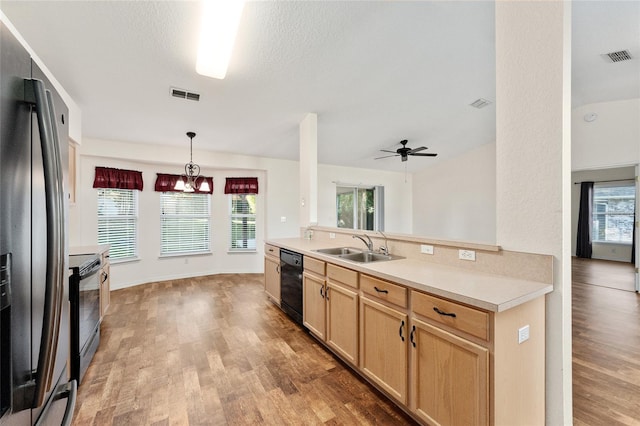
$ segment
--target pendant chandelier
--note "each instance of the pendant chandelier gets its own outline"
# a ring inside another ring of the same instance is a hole
[[[176,182],[175,189],[184,192],[194,192],[197,188],[201,191],[205,192],[210,190],[207,180],[203,178],[200,187],[198,187],[198,180],[200,177],[200,166],[193,162],[193,156],[192,147],[193,139],[197,134],[194,132],[187,132],[186,134],[190,139],[190,161],[184,166],[185,174]]]

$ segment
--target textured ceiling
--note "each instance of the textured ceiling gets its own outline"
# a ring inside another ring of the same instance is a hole
[[[188,146],[187,130],[195,131],[194,148],[288,159],[298,159],[298,124],[307,112],[318,113],[318,158],[321,163],[402,171],[414,171],[495,139],[495,104],[479,110],[467,105],[480,97],[495,101],[494,2],[432,1],[417,2],[321,1],[266,1],[246,3],[227,77],[221,81],[195,74],[200,3],[193,1],[1,1],[1,9],[83,110],[83,137]],[[574,105],[640,97],[640,1],[574,2],[573,69]],[[427,146],[438,158],[411,158],[404,164],[397,157],[375,161],[380,149],[393,149],[400,139],[409,139],[409,147]],[[628,48],[636,58],[628,63],[607,64],[599,54]],[[179,100],[168,95],[172,86],[202,94],[199,102]]]

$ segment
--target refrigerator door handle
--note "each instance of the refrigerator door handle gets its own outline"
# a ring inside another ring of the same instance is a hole
[[[52,100],[42,81],[37,79],[26,79],[27,85],[32,87],[35,103],[35,109],[41,141],[45,186],[47,237],[46,287],[45,292],[43,325],[39,353],[34,396],[34,408],[43,405],[46,396],[52,387],[56,356],[64,287],[63,274],[64,247],[63,186],[60,154]]]
[[[61,426],[70,426],[72,421],[75,407],[76,403],[77,389],[77,384],[76,380],[73,380],[67,384],[70,389],[66,392],[68,392],[68,399],[64,416],[62,420]]]

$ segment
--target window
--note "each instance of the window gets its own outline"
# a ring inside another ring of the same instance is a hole
[[[130,259],[137,257],[137,242],[138,198],[136,190],[126,189],[102,188],[98,190],[98,244],[110,244],[110,259],[113,261],[117,260]]]
[[[384,209],[383,186],[367,187],[339,186],[336,189],[337,227],[342,228],[366,230],[384,230]]]
[[[635,187],[633,181],[626,184],[622,184],[618,182],[614,184],[599,183],[594,184],[593,209],[593,227],[592,238],[594,242],[607,242],[627,244],[631,244],[632,240],[634,224],[635,192]]]
[[[177,255],[206,253],[210,252],[210,195],[178,192],[164,192],[160,194],[161,206],[161,255]]]
[[[229,194],[230,200],[230,251],[256,250],[256,194]]]

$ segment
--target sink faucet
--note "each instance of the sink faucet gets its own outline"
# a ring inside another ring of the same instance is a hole
[[[384,255],[389,255],[389,251],[387,243],[387,238],[385,234],[382,231],[378,230],[378,231],[384,238],[384,247],[380,247],[380,252],[386,254]]]
[[[357,235],[353,235],[352,238],[357,238],[361,240],[367,247],[369,252],[373,252],[373,243],[369,236],[365,234],[364,235],[368,241],[368,242],[362,237],[364,236]]]

